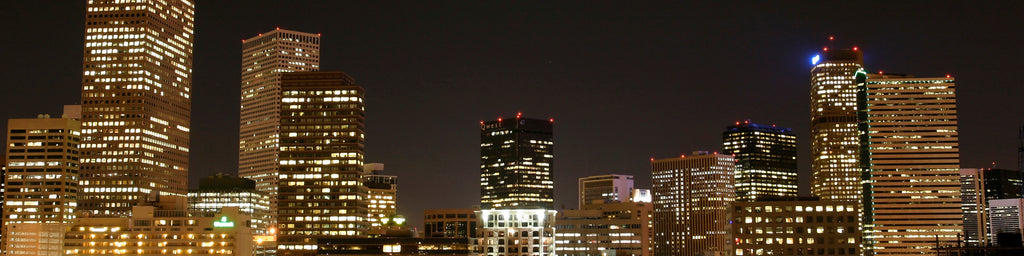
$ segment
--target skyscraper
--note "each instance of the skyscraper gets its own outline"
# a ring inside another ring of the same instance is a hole
[[[792,130],[788,128],[756,124],[747,120],[728,127],[723,134],[723,143],[724,153],[734,155],[736,162],[735,185],[737,200],[752,200],[768,198],[796,198],[798,194],[796,137]]]
[[[7,155],[8,169],[4,174],[4,183],[7,190],[3,207],[4,249],[7,255],[62,255],[63,232],[75,217],[78,187],[80,124],[78,120],[66,118],[50,118],[46,114],[34,119],[10,119],[8,123]]]
[[[167,0],[163,1],[89,1],[86,15],[82,94],[81,186],[79,208],[97,214],[128,215],[133,205],[157,200],[174,202],[176,207],[184,207],[187,190],[192,79],[194,4],[188,0]]]
[[[954,78],[915,78],[904,76],[872,75],[867,77],[864,90],[867,124],[867,142],[870,159],[872,231],[871,238],[875,255],[919,255],[923,252],[934,253],[931,249],[937,246],[955,245],[963,231],[959,161],[958,124]]]
[[[239,153],[239,176],[256,181],[257,190],[267,193],[271,199],[271,213],[276,216],[279,161],[281,115],[281,73],[290,72],[319,71],[319,53],[320,35],[281,29],[279,28],[242,41],[241,91]]]
[[[367,189],[363,184],[360,175],[363,169],[365,138],[364,89],[356,84],[353,79],[344,73],[335,71],[327,72],[306,72],[281,73],[280,148],[278,202],[278,255],[306,255],[315,254],[321,239],[345,237],[365,237],[368,228]]]
[[[552,176],[553,160],[553,120],[545,120],[525,118],[518,114],[513,118],[505,119],[499,118],[495,121],[481,122],[481,209],[554,209]]]
[[[859,164],[859,145],[857,102],[857,85],[855,81],[855,73],[863,68],[863,56],[857,47],[845,50],[825,48],[823,52],[812,59],[810,100],[811,98],[811,122],[812,184],[811,191],[813,195],[825,200],[845,200],[860,201],[863,193],[862,184],[862,171]]]
[[[628,202],[634,187],[634,180],[632,175],[608,174],[610,175],[603,175],[591,176],[579,178],[579,209],[583,209],[583,206],[599,201],[604,202]]]
[[[729,205],[735,200],[734,179],[734,159],[731,155],[721,154],[710,154],[705,151],[699,151],[690,156],[683,156],[678,158],[652,159],[652,192],[654,196],[654,206],[652,218],[654,230],[653,255],[723,255],[731,253],[733,244],[731,233],[730,212]]]

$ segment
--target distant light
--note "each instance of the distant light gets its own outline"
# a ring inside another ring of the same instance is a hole
[[[853,51],[858,51],[859,48],[855,46],[853,47]]]
[[[880,70],[878,73],[879,74],[883,74],[883,71]]]
[[[549,122],[553,123],[555,121],[553,120],[555,119],[551,118],[550,117]]]
[[[484,125],[485,122],[484,121],[480,121],[480,125]]]
[[[651,161],[653,162],[655,159],[654,157],[651,157],[650,160]]]
[[[518,120],[521,116],[522,114],[523,113],[519,112],[516,114],[516,117]]]
[[[828,47],[824,47],[823,51],[824,49],[824,51],[828,51]]]
[[[819,55],[815,55],[815,56],[811,58],[811,61],[812,65],[816,65],[819,62],[820,58],[820,53]],[[826,50],[827,52],[827,47]]]
[[[738,121],[734,124],[736,125],[740,125],[740,122]]]
[[[280,30],[280,27],[276,27],[276,30]]]
[[[320,35],[321,37],[321,33],[317,33],[318,38]]]
[[[951,78],[951,76],[952,75],[948,74],[947,73],[946,78]]]
[[[834,36],[829,36],[829,40],[831,41],[834,40]]]
[[[258,36],[262,36],[262,33],[259,33]]]
[[[498,122],[502,122],[502,118],[500,116],[498,119]]]
[[[716,151],[712,153],[715,155],[716,155],[719,153]]]
[[[685,154],[681,154],[680,158],[685,158]]]

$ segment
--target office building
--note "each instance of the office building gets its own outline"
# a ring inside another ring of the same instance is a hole
[[[555,229],[554,225],[556,214],[556,210],[532,209],[518,209],[490,210],[477,210],[478,222],[477,234],[472,238],[470,243],[475,253],[484,256],[519,255],[555,256]]]
[[[268,194],[272,200],[272,212],[276,217],[278,180],[281,122],[281,82],[280,73],[291,72],[319,71],[319,53],[320,35],[281,29],[279,28],[242,41],[241,89],[239,131],[239,176],[256,181],[258,190]]]
[[[584,205],[595,203],[616,202],[628,202],[633,188],[634,181],[632,175],[608,174],[610,175],[599,175],[579,178],[578,182],[579,194],[579,209],[582,209]]]
[[[194,16],[194,2],[187,0],[168,0],[164,1],[89,1],[86,9],[82,91],[81,189],[79,195],[79,209],[102,215],[128,215],[134,205],[158,201],[168,203],[184,209],[187,190],[191,101]]]
[[[734,179],[734,157],[726,154],[710,154],[705,151],[699,151],[690,156],[684,155],[677,158],[652,159],[652,188],[654,209],[652,220],[654,224],[654,255],[671,255],[724,254],[731,252],[734,243],[730,232],[732,228],[729,216],[731,212],[729,205],[735,200]]]
[[[552,172],[553,164],[553,119],[547,120],[524,118],[521,113],[512,118],[505,119],[499,118],[495,121],[481,122],[481,209],[554,209],[553,194],[554,188]]]
[[[623,202],[610,202],[588,204],[577,210],[564,210],[558,213],[555,221],[557,233],[555,242],[557,254],[561,256],[612,255],[625,256],[647,256],[652,255],[651,246],[653,229],[650,217],[653,209],[653,204],[649,203]]]
[[[633,189],[631,193],[630,203],[631,202],[635,202],[652,203],[653,201],[653,197],[651,193],[651,189]]]
[[[478,218],[475,212],[480,209],[429,209],[424,211],[424,237],[433,238],[468,238],[476,234]]]
[[[746,200],[750,201],[768,198],[796,198],[798,193],[796,136],[791,129],[769,125],[753,124],[749,119],[734,125],[728,126],[723,134],[723,152],[734,156],[736,161],[735,184],[737,200]]]
[[[65,235],[64,255],[115,255],[122,254],[145,255],[231,255],[244,256],[253,255],[253,238],[249,226],[244,224],[249,221],[247,214],[241,213],[235,208],[229,207],[222,210],[217,214],[190,214],[183,210],[160,210],[152,206],[136,206],[128,216],[85,217],[76,219]]]
[[[63,118],[49,118],[49,115],[41,115],[34,119],[9,119],[7,126],[7,141],[6,154],[7,170],[3,173],[5,190],[3,209],[4,220],[3,225],[3,244],[6,255],[61,255],[63,231],[75,217],[77,202],[79,162],[80,124],[78,120]]]
[[[371,163],[365,165],[362,175],[363,183],[368,189],[367,195],[369,216],[367,220],[374,230],[388,223],[382,220],[390,219],[397,216],[397,176],[383,174],[383,163]]]
[[[318,238],[365,237],[368,227],[367,190],[360,177],[363,168],[365,141],[365,90],[344,72],[330,71],[281,73],[281,113],[278,196],[278,255],[303,255],[316,254]]]
[[[791,199],[783,200],[736,201],[733,205],[733,230],[735,245],[735,255],[862,255],[861,244],[863,234],[860,230],[859,203],[847,201],[820,201],[816,199],[799,198]]]
[[[855,81],[855,73],[863,68],[863,54],[855,47],[847,50],[825,48],[823,52],[812,59],[811,82],[811,155],[812,170],[811,194],[824,200],[843,200],[860,201],[862,197],[862,175],[859,163],[859,144],[857,102],[857,85]]]
[[[962,168],[960,172],[962,209],[964,213],[963,219],[964,227],[964,242],[969,246],[987,245],[994,241],[994,234],[989,233],[990,227],[988,221],[988,204],[989,200],[1022,198],[1021,190],[1024,189],[1022,172],[1015,170],[980,168]]]
[[[1024,226],[1024,215],[1021,214],[1022,209],[1024,209],[1024,198],[1017,198],[1013,199],[998,199],[989,201],[989,221],[991,226],[990,233],[993,236],[992,245],[1000,245],[1000,243],[1015,244],[1019,244],[1024,243],[1024,230],[1020,229]],[[1008,241],[1009,239],[1017,241]]]
[[[963,213],[963,242],[968,246],[982,246],[988,244],[987,213],[987,202],[984,184],[984,170],[973,168],[964,168],[960,170],[961,194],[961,206]]]
[[[870,158],[871,228],[870,236],[875,255],[904,255],[936,252],[931,250],[937,246],[956,245],[963,231],[957,116],[955,85],[953,78],[916,78],[899,75],[869,75],[864,85],[864,99],[867,128],[867,147]]]
[[[271,223],[270,198],[265,192],[257,191],[253,180],[220,174],[200,179],[199,189],[189,191],[188,208],[190,212],[204,212],[214,214],[226,207],[235,207],[242,213],[248,215],[251,230],[254,235],[268,235],[272,233],[269,224]]]

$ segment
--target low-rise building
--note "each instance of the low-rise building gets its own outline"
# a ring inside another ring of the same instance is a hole
[[[467,238],[476,234],[477,226],[477,217],[476,212],[479,209],[430,209],[424,211],[424,237],[435,238]]]
[[[555,256],[555,230],[554,223],[556,214],[556,210],[532,209],[506,209],[504,210],[481,210],[477,212],[478,220],[478,226],[476,236],[471,239],[471,245],[476,254],[483,256],[526,255]]]
[[[250,219],[247,214],[240,212],[238,208],[229,207],[216,214],[190,213],[186,211],[172,210],[158,210],[151,206],[134,206],[131,216],[109,217],[78,217],[64,236],[64,255],[99,255],[122,254],[167,255],[227,255],[246,256],[253,255],[253,237],[249,223]]]
[[[735,255],[861,255],[862,234],[858,222],[857,202],[833,201],[823,201],[803,199],[790,201],[738,201],[733,203],[733,227]]]
[[[556,218],[556,254],[562,256],[613,255],[620,256],[645,256],[652,255],[651,241],[653,230],[650,220],[653,207],[653,203],[631,202],[617,202],[613,203],[593,204],[584,204],[582,209],[561,211]]]

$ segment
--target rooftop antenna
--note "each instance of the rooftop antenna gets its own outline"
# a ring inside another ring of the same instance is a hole
[[[1024,126],[1021,126],[1018,131],[1018,170],[1020,171],[1024,171]]]

